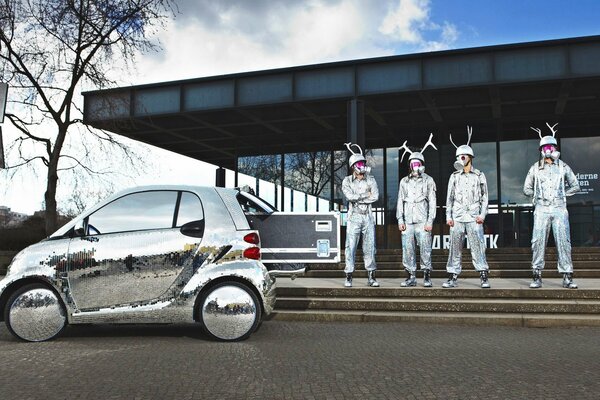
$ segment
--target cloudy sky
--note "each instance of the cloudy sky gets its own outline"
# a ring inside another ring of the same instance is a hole
[[[554,0],[529,1],[525,0],[481,1],[453,0],[280,0],[177,0],[178,13],[156,37],[163,49],[159,52],[139,55],[135,68],[130,74],[117,76],[118,85],[131,85],[344,60],[480,46],[600,34],[597,17],[600,13],[600,1],[580,0],[569,2]],[[214,167],[156,149],[146,149],[144,153],[148,163],[147,172],[138,176],[133,173],[115,180],[114,189],[142,184],[161,183],[180,183],[212,185],[214,181]],[[28,170],[10,178],[6,173],[0,173],[0,205],[11,207],[15,211],[30,213],[41,208],[45,186],[43,170]],[[59,187],[59,202],[69,197],[70,185],[63,182]],[[6,122],[3,126],[5,147],[15,134]],[[96,88],[83,86],[82,91]]]

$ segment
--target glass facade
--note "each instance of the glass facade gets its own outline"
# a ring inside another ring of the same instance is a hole
[[[279,210],[297,212],[339,210],[342,214],[342,225],[345,226],[345,213],[347,209],[341,189],[342,180],[349,174],[347,152],[338,150],[329,152],[297,153],[238,158],[238,185],[248,184],[258,195],[276,206]],[[487,179],[489,195],[489,209],[484,228],[488,248],[503,247],[529,247],[533,222],[533,208],[530,200],[523,193],[523,183],[528,170],[539,158],[538,139],[478,142],[470,144],[476,154],[472,165],[484,173]],[[581,193],[569,198],[569,207],[573,246],[600,246],[600,183],[597,156],[600,152],[600,139],[593,137],[559,139],[562,159],[570,165],[577,176],[582,189]],[[408,173],[407,156],[400,164],[400,158],[403,151],[397,147],[365,149],[366,158],[379,187],[380,199],[374,206],[377,224],[377,247],[382,248],[401,248],[400,237],[395,216],[399,180]],[[454,170],[455,148],[451,143],[437,144],[439,151],[430,148],[425,151],[426,171],[436,181],[438,206],[434,227],[434,248],[447,248],[449,229],[445,223],[445,205],[448,179]]]

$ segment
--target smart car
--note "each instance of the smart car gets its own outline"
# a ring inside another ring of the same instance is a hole
[[[0,281],[0,311],[9,331],[19,339],[37,342],[54,338],[69,324],[110,323],[199,323],[211,338],[224,341],[244,340],[256,330],[263,318],[273,311],[276,276],[293,276],[303,273],[306,262],[339,262],[339,213],[280,213],[263,200],[239,189],[179,186],[150,186],[129,189],[114,195],[84,212],[46,239],[23,250],[15,256],[4,279]]]

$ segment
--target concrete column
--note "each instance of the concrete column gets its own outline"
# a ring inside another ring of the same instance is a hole
[[[364,101],[356,99],[353,99],[347,102],[347,141],[357,144],[364,150],[365,148],[365,139],[364,116]]]
[[[216,187],[225,187],[226,181],[226,171],[224,168],[220,167],[216,169],[215,184]]]

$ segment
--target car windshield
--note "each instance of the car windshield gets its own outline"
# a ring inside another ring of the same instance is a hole
[[[276,211],[276,208],[264,200],[258,197],[244,191],[240,191],[236,196],[239,203],[245,213],[251,213],[270,214]]]

